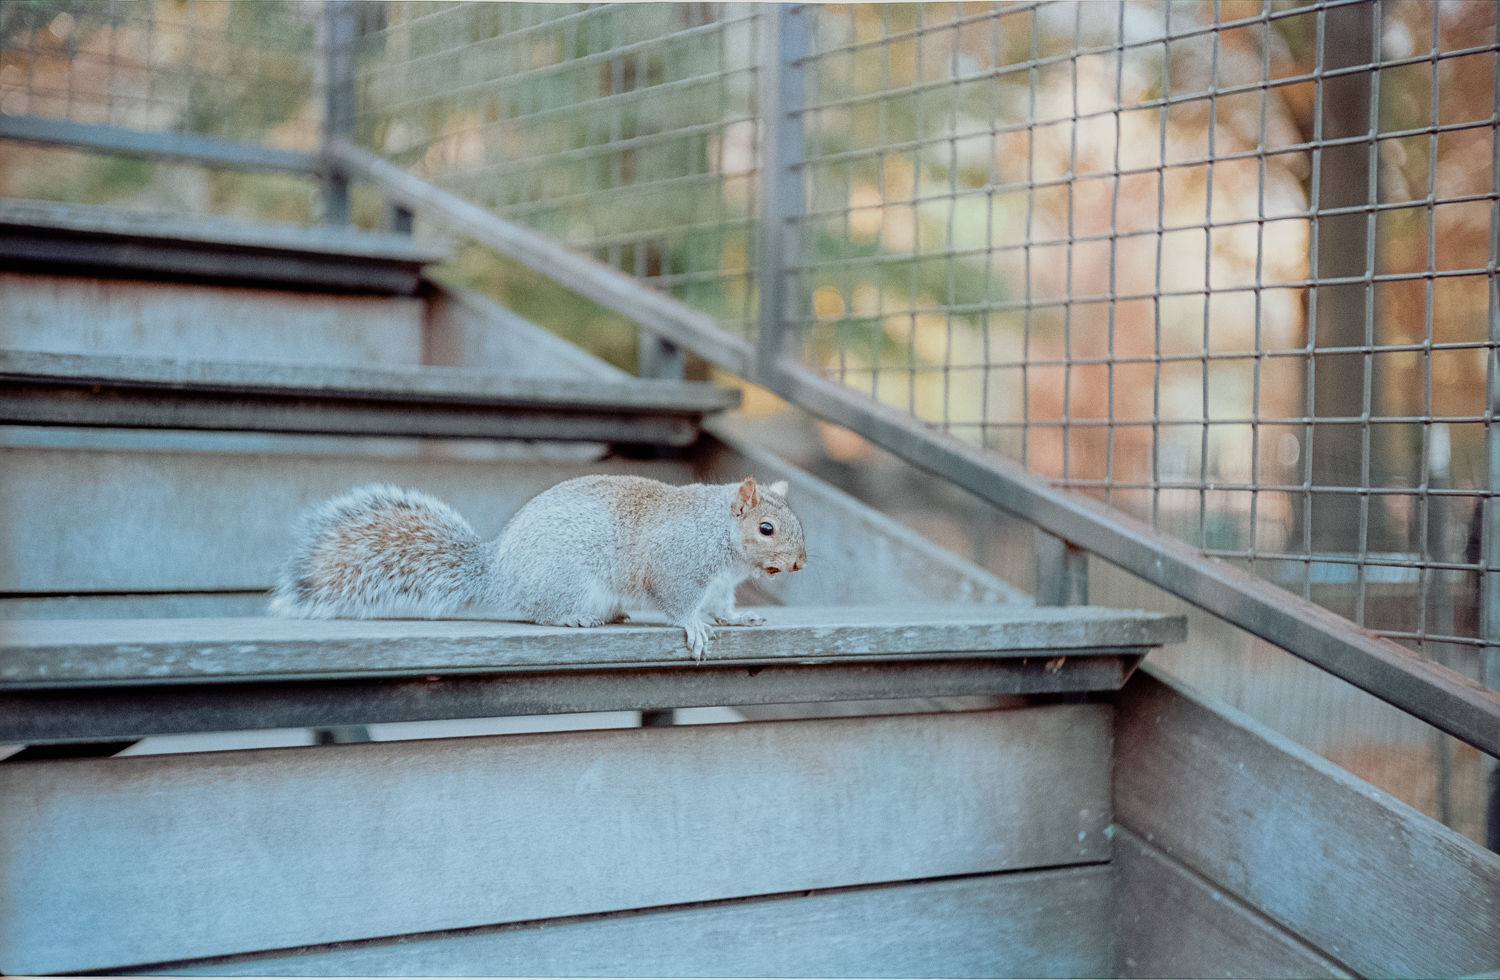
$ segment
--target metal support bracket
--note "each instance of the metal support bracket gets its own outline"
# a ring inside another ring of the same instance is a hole
[[[1088,554],[1077,545],[1039,529],[1034,529],[1034,596],[1038,605],[1050,606],[1088,605]]]

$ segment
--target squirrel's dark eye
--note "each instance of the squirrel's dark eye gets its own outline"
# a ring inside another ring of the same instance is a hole
[[[769,536],[774,533],[774,526],[768,522],[764,522],[759,525],[759,530],[762,535]]]

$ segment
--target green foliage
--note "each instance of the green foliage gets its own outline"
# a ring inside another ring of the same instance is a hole
[[[268,130],[296,117],[311,96],[311,73],[314,33],[309,5],[279,0],[229,3],[222,41],[214,59],[223,69],[208,69],[194,59],[162,67],[164,85],[179,87],[184,100],[179,126],[187,131],[233,138],[260,140]]]

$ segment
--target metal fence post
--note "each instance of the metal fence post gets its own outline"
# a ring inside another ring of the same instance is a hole
[[[643,378],[670,380],[683,380],[685,375],[685,354],[679,346],[642,324],[639,329],[638,375]]]
[[[1500,689],[1500,573],[1497,569],[1497,552],[1500,548],[1500,498],[1486,495],[1475,504],[1484,516],[1480,532],[1480,568],[1479,579],[1480,633],[1484,641],[1481,679],[1488,687]],[[1489,306],[1488,338],[1492,346],[1488,352],[1486,375],[1486,416],[1485,436],[1487,489],[1493,494],[1500,486],[1500,345],[1500,267],[1500,198],[1491,203]],[[1486,846],[1493,851],[1500,852],[1500,765],[1495,765],[1489,775],[1486,823]],[[1500,161],[1500,129],[1492,137],[1494,158]],[[1500,192],[1500,168],[1492,176],[1492,187]],[[1496,76],[1495,104],[1500,107],[1500,75]]]
[[[796,340],[795,323],[801,312],[800,228],[795,222],[805,209],[803,116],[804,94],[802,62],[807,49],[805,6],[768,4],[761,7],[762,68],[759,82],[761,218],[757,260],[759,306],[756,375],[764,384],[774,379],[775,365]],[[793,328],[788,331],[789,307]]]
[[[407,235],[413,234],[414,220],[414,212],[410,209],[399,204],[388,202],[385,207],[384,216],[384,224],[387,231]]]
[[[1077,545],[1038,529],[1034,529],[1034,597],[1037,604],[1043,606],[1087,605],[1089,600],[1088,591],[1088,554]]]
[[[325,223],[333,225],[346,225],[350,216],[347,174],[330,163],[329,144],[334,137],[351,135],[354,129],[355,109],[355,72],[356,62],[354,45],[357,10],[351,0],[325,0],[318,26],[324,94],[321,132],[325,165],[322,181]]]

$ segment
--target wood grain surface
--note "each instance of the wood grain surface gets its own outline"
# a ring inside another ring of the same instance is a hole
[[[0,972],[64,972],[736,897],[1108,860],[1110,710],[1103,705],[1061,705],[1026,710],[505,736],[0,765]]]
[[[1463,976],[1500,970],[1500,857],[1230,708],[1205,699],[1148,665],[1137,671],[1118,696],[1114,797],[1119,823],[1159,851],[1357,973],[1372,976]]]
[[[406,937],[230,962],[196,962],[151,974],[199,976],[473,976],[840,977],[1109,977],[1113,942],[1111,873],[1107,864],[1086,866],[788,896],[635,914],[530,923],[521,926]]]
[[[1113,977],[1249,977],[1270,978],[1349,977],[1354,975],[1295,936],[1118,825],[1113,836],[1113,866],[1117,882],[1119,916]]]
[[[480,620],[287,620],[267,618],[150,620],[39,620],[0,622],[0,686],[9,688],[178,679],[330,676],[606,666],[680,665],[686,655],[680,629],[647,612],[640,621],[587,629]],[[716,663],[770,663],[965,655],[1061,658],[1096,651],[1150,646],[1182,639],[1183,619],[1159,614],[1085,607],[1057,608],[963,604],[917,604],[906,606],[769,607],[758,610],[767,620],[765,626],[716,628],[706,659]]]

